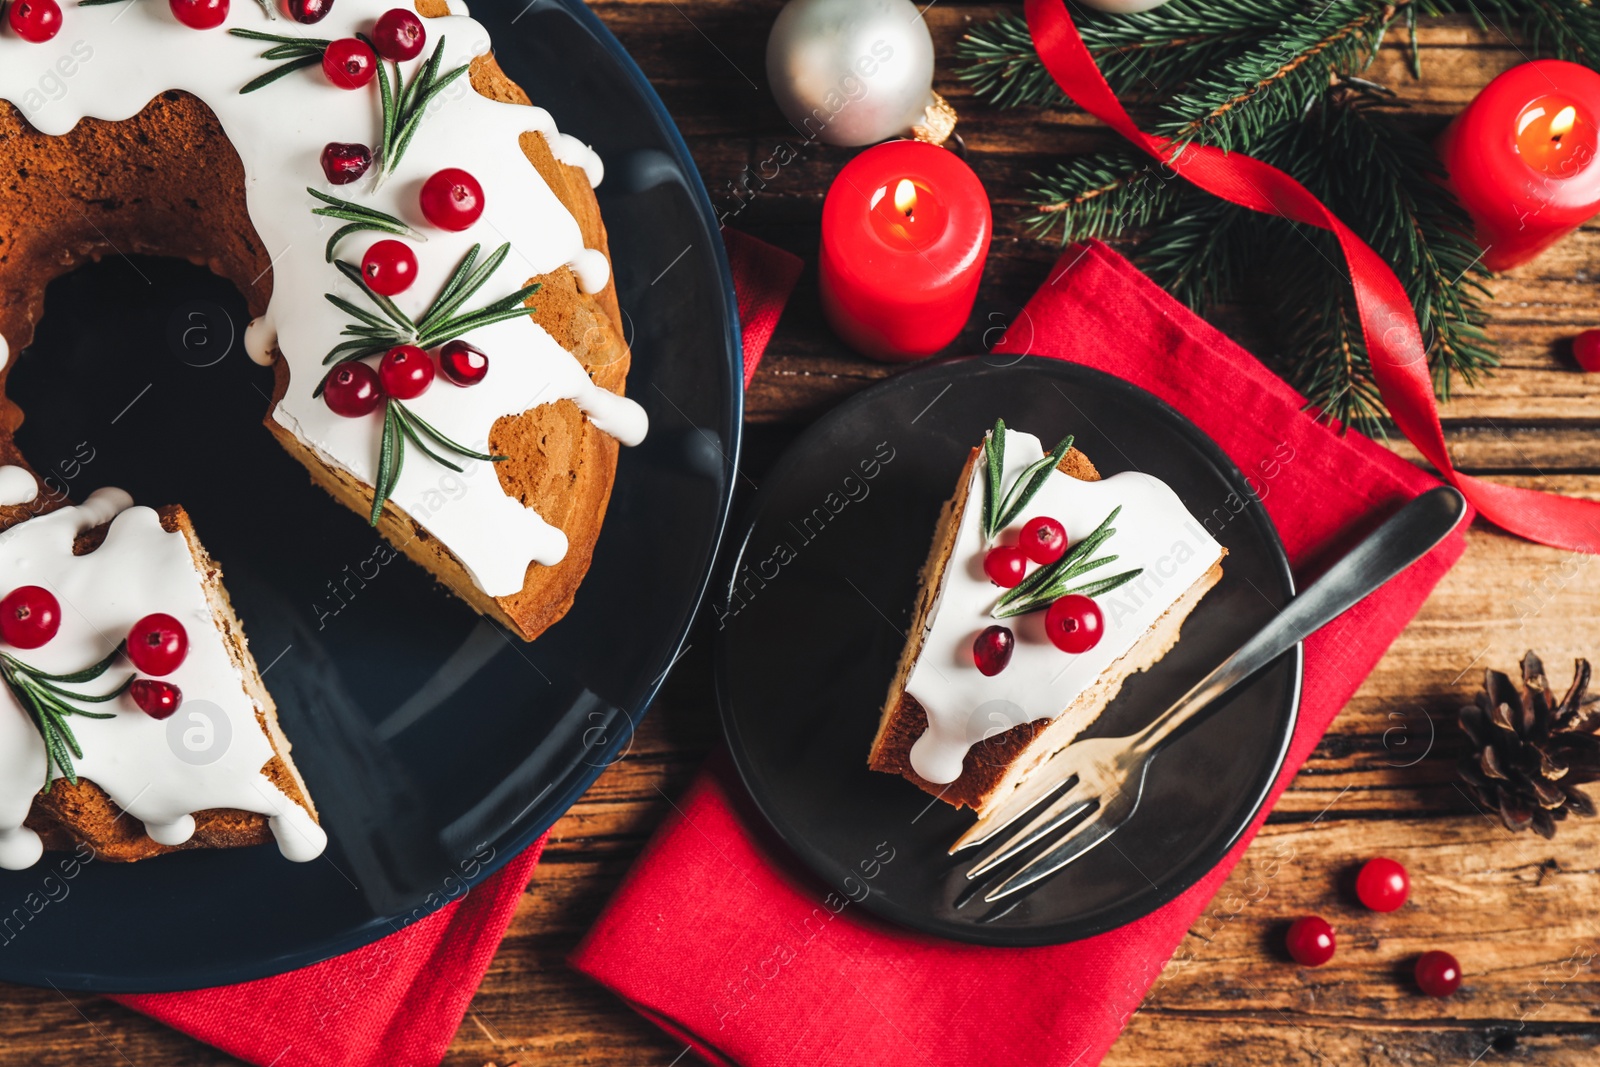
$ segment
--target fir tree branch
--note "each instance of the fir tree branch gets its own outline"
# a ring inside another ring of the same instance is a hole
[[[1086,239],[1101,239],[1164,221],[1173,214],[1185,193],[1186,183],[1143,153],[1121,148],[1058,162],[1047,175],[1034,175],[1035,185],[1030,194],[1038,206],[1037,213],[1022,220],[1033,236],[1058,240],[1064,244]]]
[[[1172,96],[1163,109],[1165,117],[1154,130],[1178,141],[1201,141],[1229,150],[1243,147],[1282,123],[1293,121],[1326,92],[1335,76],[1362,70],[1372,60],[1396,8],[1380,0],[1331,0],[1296,13],[1256,46],[1196,79],[1192,86]]]

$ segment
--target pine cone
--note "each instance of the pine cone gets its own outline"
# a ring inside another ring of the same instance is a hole
[[[1520,694],[1506,674],[1486,669],[1483,690],[1476,696],[1476,704],[1460,710],[1459,724],[1473,744],[1474,753],[1461,761],[1459,772],[1485,806],[1497,812],[1507,829],[1516,832],[1530,827],[1546,838],[1554,837],[1556,822],[1565,819],[1570,811],[1586,816],[1595,815],[1595,804],[1577,785],[1600,780],[1600,708],[1584,694],[1592,674],[1588,660],[1576,659],[1572,685],[1559,703],[1553,704],[1541,660],[1530,650],[1521,663],[1524,691]]]

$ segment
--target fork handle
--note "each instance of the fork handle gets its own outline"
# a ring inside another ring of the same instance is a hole
[[[1134,748],[1150,752],[1164,744],[1179,728],[1192,721],[1224,695],[1403,571],[1445,538],[1464,516],[1466,503],[1462,494],[1450,486],[1440,486],[1416,497],[1374,531],[1289,604],[1241,648],[1188,691],[1164,713],[1137,734]]]

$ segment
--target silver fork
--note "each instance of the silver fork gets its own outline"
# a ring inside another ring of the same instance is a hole
[[[948,850],[953,853],[981,844],[1022,819],[1050,797],[1056,798],[1024,827],[985,856],[966,873],[969,880],[981,877],[1055,834],[1044,851],[983,896],[991,903],[1038,883],[1092,850],[1118,830],[1136,810],[1153,755],[1182,728],[1201,720],[1219,698],[1394,577],[1438,544],[1457,524],[1466,511],[1464,497],[1452,487],[1439,487],[1414,498],[1283,609],[1271,622],[1146,727],[1131,736],[1078,740],[1050,757],[1002,806],[978,821]],[[1092,808],[1089,818],[1065,829]]]

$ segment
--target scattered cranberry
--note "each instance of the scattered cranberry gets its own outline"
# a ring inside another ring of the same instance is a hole
[[[465,387],[474,385],[482,381],[487,373],[489,364],[486,354],[469,343],[458,339],[446,343],[440,351],[440,370],[447,379],[457,386]]]
[[[1574,355],[1580,367],[1587,372],[1600,371],[1600,329],[1589,329],[1578,334],[1573,343]]]
[[[323,397],[328,407],[338,415],[350,418],[362,417],[374,411],[382,399],[379,377],[372,367],[364,363],[353,361],[338,365],[325,380]]]
[[[426,31],[420,18],[410,10],[395,8],[387,12],[377,20],[372,37],[373,43],[379,55],[386,59],[398,62],[413,59],[422,52],[426,39]]]
[[[175,17],[183,24],[194,29],[203,30],[216,28],[224,22],[229,12],[230,0],[169,0],[170,7]]]
[[[1442,998],[1451,996],[1460,986],[1462,978],[1458,961],[1449,953],[1437,950],[1425,952],[1417,961],[1414,972],[1417,984],[1426,995]]]
[[[127,639],[127,653],[136,668],[145,674],[159,676],[171,674],[184,662],[188,649],[188,640],[185,628],[177,618],[165,613],[153,613],[138,620],[130,630]]]
[[[414,283],[417,269],[417,258],[412,249],[400,240],[386,239],[374,243],[365,254],[362,264],[362,276],[368,287],[377,293],[386,296],[393,296],[405,291]]]
[[[335,86],[349,90],[361,89],[371,81],[377,69],[377,59],[370,46],[358,38],[344,38],[330,43],[324,53],[322,66],[325,74]]]
[[[1045,624],[1048,637],[1062,651],[1075,654],[1086,652],[1098,644],[1103,634],[1104,623],[1101,609],[1091,597],[1070,593],[1054,601],[1047,610]]]
[[[1051,564],[1060,559],[1067,549],[1067,537],[1063,525],[1055,519],[1047,517],[1037,517],[1024,524],[1018,544],[1031,560],[1040,564]]]
[[[465,230],[478,220],[484,209],[484,195],[481,185],[470,173],[459,168],[446,168],[433,174],[423,185],[420,195],[421,210],[429,222],[443,229],[454,231]]]
[[[1289,928],[1286,937],[1286,946],[1292,958],[1303,966],[1318,967],[1326,963],[1334,956],[1336,947],[1335,931],[1321,916],[1309,915],[1296,920]]]
[[[308,25],[315,24],[323,20],[331,11],[334,0],[285,0],[284,7],[285,13],[296,22]]]
[[[1014,647],[1014,636],[1009,628],[999,625],[991,625],[979,633],[973,644],[973,657],[977,669],[986,676],[993,676],[1005,669],[1011,658]]]
[[[1385,857],[1377,857],[1365,862],[1356,879],[1356,893],[1361,902],[1372,911],[1391,912],[1401,907],[1406,901],[1409,891],[1409,879],[1406,869],[1398,862]]]
[[[352,183],[364,175],[372,163],[372,152],[367,146],[357,143],[331,142],[325,146],[321,155],[321,163],[324,174],[330,184],[341,185]]]
[[[148,679],[137,679],[130,685],[129,694],[137,706],[153,719],[162,720],[171,716],[182,703],[182,694],[180,688],[172,683]]]
[[[1004,588],[1012,588],[1020,584],[1025,576],[1028,560],[1025,554],[1020,548],[1013,546],[998,546],[987,553],[983,562],[984,571],[991,581]]]
[[[19,649],[35,649],[49,642],[59,630],[61,615],[59,601],[48,589],[34,585],[18,587],[0,600],[0,639]]]
[[[47,42],[58,34],[62,25],[62,12],[56,0],[15,0],[7,11],[7,19],[12,30],[25,40],[35,43]]]
[[[433,363],[425,350],[413,345],[400,345],[389,350],[382,359],[378,372],[379,379],[386,394],[400,400],[412,399],[424,393],[431,384],[435,375]]]

